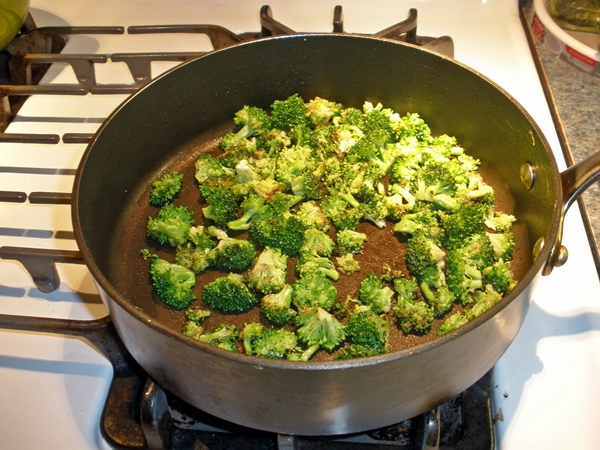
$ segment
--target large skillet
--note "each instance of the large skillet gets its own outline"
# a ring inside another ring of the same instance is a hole
[[[575,192],[591,181],[579,174],[594,162],[560,174],[546,140],[528,114],[507,94],[480,75],[450,59],[399,42],[348,35],[307,35],[264,39],[215,52],[181,66],[160,77],[131,97],[103,124],[84,155],[74,185],[73,217],[76,240],[126,348],[155,381],[190,404],[225,420],[258,429],[299,435],[324,435],[350,433],[388,425],[424,412],[467,389],[492,367],[514,339],[524,319],[537,278],[563,258],[560,246],[562,217]],[[245,104],[265,107],[296,92],[307,99],[319,96],[359,108],[366,99],[401,112],[418,112],[436,132],[454,135],[470,154],[482,160],[482,167],[518,221],[520,270],[518,286],[499,304],[455,333],[399,351],[366,359],[301,363],[261,359],[214,348],[183,336],[172,314],[152,299],[145,267],[133,261],[122,263],[127,254],[139,259],[140,243],[125,240],[126,229],[146,212],[148,183],[161,172],[187,166],[200,152],[212,149],[220,132],[230,129],[233,114]]]

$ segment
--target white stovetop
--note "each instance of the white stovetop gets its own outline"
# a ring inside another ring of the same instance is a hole
[[[31,0],[31,13],[38,26],[57,25],[84,25],[219,24],[235,32],[259,31],[259,7],[269,3],[277,20],[298,31],[330,31],[334,5],[342,4],[346,32],[374,33],[403,20],[412,6],[419,10],[418,34],[429,36],[450,35],[454,38],[456,59],[475,68],[505,88],[529,111],[542,129],[558,158],[561,171],[565,164],[519,19],[517,0],[391,0],[375,2],[368,0],[320,0],[298,1],[212,0],[200,2],[189,0]],[[496,422],[498,446],[503,449],[598,449],[600,430],[596,423],[600,408],[600,389],[596,386],[600,373],[600,285],[580,216],[575,205],[567,216],[564,243],[570,251],[569,263],[541,280],[522,331],[495,368],[494,413],[503,419]],[[81,339],[0,330],[0,449],[90,449],[106,447],[96,426],[113,371],[105,358]],[[61,287],[51,295],[38,292],[18,263],[0,260],[0,313],[87,319],[102,317],[106,314],[87,269],[77,265],[60,265]],[[93,133],[106,115],[125,98],[119,95],[75,98],[32,97],[7,132],[44,133]],[[0,244],[75,250],[74,241],[8,235],[2,229],[72,230],[69,207],[23,204],[0,204]],[[185,51],[210,49],[204,37],[179,35],[165,40],[165,36],[91,36],[73,37],[64,52],[111,53],[133,51]],[[26,144],[0,144],[0,167],[76,168],[86,145],[60,144],[54,147]],[[22,175],[4,172],[0,178],[0,190],[71,192],[72,175]],[[128,83],[127,72],[120,66],[106,66],[98,69],[98,82]],[[73,83],[75,77],[62,67],[55,67],[47,75],[46,83]],[[157,73],[169,67],[165,64],[155,65]],[[29,217],[40,217],[33,225]]]

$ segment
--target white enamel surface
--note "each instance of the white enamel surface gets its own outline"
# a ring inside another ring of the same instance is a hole
[[[600,410],[600,390],[596,387],[600,374],[600,289],[597,274],[577,206],[568,213],[564,242],[571,254],[568,263],[540,282],[523,329],[495,369],[494,412],[504,417],[495,424],[499,449],[530,449],[597,448],[600,434],[596,419]],[[341,4],[344,9],[344,27],[347,32],[374,33],[404,19],[410,7],[419,9],[418,34],[428,36],[452,35],[456,59],[478,70],[504,88],[522,104],[541,127],[557,156],[561,170],[566,167],[519,18],[517,0],[430,0],[412,1],[330,0],[290,1],[269,1],[275,18],[296,31],[331,31],[334,5]],[[96,425],[112,375],[111,364],[84,340],[31,333],[0,331],[0,449],[34,448],[89,449],[105,447]],[[217,24],[236,32],[259,31],[259,9],[266,2],[250,0],[193,1],[175,0],[130,1],[32,0],[31,11],[38,26],[72,25]],[[58,291],[45,295],[36,290],[18,262],[0,261],[0,313],[86,319],[103,317],[106,313],[87,270],[83,266],[59,265],[62,282]],[[125,95],[69,97],[39,96],[29,99],[7,132],[40,133],[92,133]],[[86,145],[60,144],[53,146],[0,144],[0,167],[71,169],[67,174],[1,174],[0,190],[70,192],[73,181],[73,172]],[[0,234],[0,245],[66,249],[75,250],[75,241],[57,238],[61,231],[72,231],[69,207],[24,204],[0,204],[0,229],[11,228],[18,232]],[[97,53],[211,50],[204,36],[89,36],[72,37],[64,51],[68,53]],[[99,83],[132,83],[131,77],[121,64],[107,64],[97,69]],[[48,74],[43,83],[75,83],[73,71],[57,65]],[[153,65],[154,76],[172,65],[165,63]]]

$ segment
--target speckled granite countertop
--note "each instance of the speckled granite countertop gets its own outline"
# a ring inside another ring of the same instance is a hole
[[[600,150],[600,78],[587,74],[565,61],[558,58],[536,40],[539,53],[557,109],[559,117],[563,125],[574,163],[578,163]],[[590,237],[592,247],[598,260],[598,243],[600,239],[600,183],[596,182],[583,195],[583,201],[592,233]]]

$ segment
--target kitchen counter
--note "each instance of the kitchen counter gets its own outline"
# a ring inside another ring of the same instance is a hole
[[[580,162],[600,150],[600,79],[584,72],[565,61],[558,58],[536,39],[538,51],[556,104],[558,114],[565,131],[568,146],[574,163]],[[583,201],[589,220],[591,231],[590,239],[599,272],[598,243],[600,239],[600,183],[596,182],[583,195]]]

